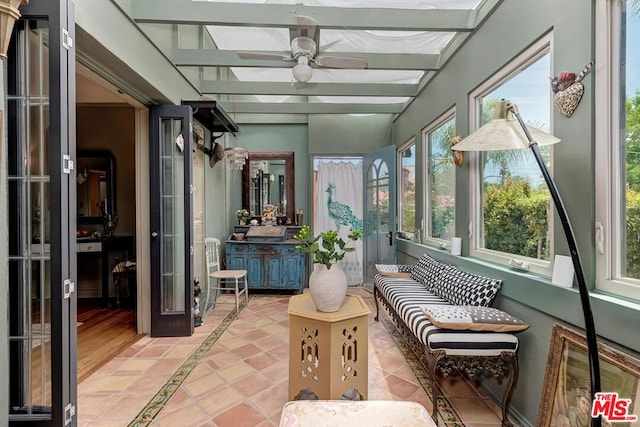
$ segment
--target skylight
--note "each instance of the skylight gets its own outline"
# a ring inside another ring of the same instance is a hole
[[[496,5],[497,0],[191,0],[211,5],[194,7],[190,19],[195,26],[199,21],[211,40],[200,40],[196,47],[188,36],[175,54],[179,67],[194,76],[194,85],[200,85],[203,93],[243,100],[249,103],[299,102],[306,105],[314,103],[373,104],[406,103],[429,83],[431,78],[473,31],[475,27]],[[263,111],[259,105],[251,105],[253,111]],[[360,112],[364,107],[353,107]]]
[[[425,10],[434,9],[473,9],[483,0],[230,0],[225,1],[219,0],[203,0],[205,1],[233,3],[272,4],[302,4],[306,6],[340,7],[359,8],[380,8],[411,9]],[[202,0],[193,0],[197,2]]]
[[[315,69],[310,83],[334,83],[338,82],[349,83],[384,83],[407,84],[412,83],[417,84],[423,74],[423,71],[400,70],[355,70],[333,69]],[[232,71],[240,81],[251,81],[256,82],[260,81],[277,82],[292,82],[291,68],[264,68],[232,67]]]

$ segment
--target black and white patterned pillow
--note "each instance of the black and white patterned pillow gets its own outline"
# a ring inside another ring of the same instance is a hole
[[[420,308],[432,324],[443,329],[486,331],[502,332],[521,331],[526,329],[530,326],[519,319],[500,310],[488,307],[442,305],[437,304],[433,305],[421,305]]]
[[[490,306],[498,292],[501,286],[501,280],[493,279],[480,276],[460,270],[453,266],[448,265],[441,273],[438,280],[434,282],[433,291],[437,295],[455,305]]]
[[[378,273],[383,276],[394,277],[410,277],[411,272],[414,266],[413,265],[395,264],[375,264],[375,267]]]
[[[437,282],[441,273],[446,267],[446,265],[432,258],[428,254],[423,254],[412,270],[410,278],[425,285],[428,290],[432,291],[435,282]]]

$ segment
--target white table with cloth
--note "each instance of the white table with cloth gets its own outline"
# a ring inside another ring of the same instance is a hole
[[[437,426],[422,405],[416,402],[404,401],[378,401],[374,400],[364,401],[330,400],[301,400],[287,402],[283,409],[279,427],[346,427],[350,426],[357,427],[365,426],[370,427],[388,427],[392,426],[433,427]]]

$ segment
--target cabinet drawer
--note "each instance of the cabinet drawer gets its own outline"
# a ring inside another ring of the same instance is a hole
[[[297,254],[301,256],[302,257],[303,256],[303,252],[295,247],[295,245],[288,245],[286,246],[282,246],[282,251],[280,252],[284,255],[285,254]]]
[[[266,244],[252,244],[251,247],[251,252],[257,254],[279,255],[280,251],[278,247],[278,246]]]
[[[92,252],[101,252],[102,250],[102,242],[84,242],[82,243],[78,243],[77,248],[77,252],[81,253]]]
[[[248,253],[249,251],[249,244],[240,244],[234,243],[234,244],[227,242],[226,246],[228,254],[229,253]]]

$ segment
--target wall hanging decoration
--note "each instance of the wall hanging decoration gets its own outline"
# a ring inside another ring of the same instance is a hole
[[[550,81],[554,95],[554,104],[559,113],[567,117],[571,117],[578,105],[584,93],[584,85],[580,82],[590,70],[595,61],[590,61],[577,76],[572,72],[564,71]]]
[[[463,165],[464,157],[462,152],[461,151],[457,151],[452,148],[452,152],[453,156],[454,164],[459,167]],[[453,137],[450,140],[452,147],[457,143],[461,141],[462,139],[462,135],[458,135]]]

